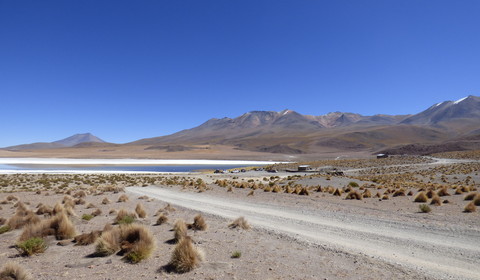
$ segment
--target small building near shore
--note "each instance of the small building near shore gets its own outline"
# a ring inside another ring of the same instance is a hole
[[[298,169],[299,172],[311,170],[311,169],[310,165],[300,165],[299,164]]]

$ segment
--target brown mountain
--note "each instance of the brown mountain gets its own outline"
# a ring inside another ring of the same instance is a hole
[[[432,106],[426,110],[414,115],[401,115],[397,116],[385,115],[363,116],[359,114],[338,112],[317,116],[303,115],[291,110],[285,110],[280,112],[264,111],[253,111],[234,118],[212,119],[194,128],[185,130],[166,136],[144,139],[127,144],[130,145],[164,145],[168,144],[187,145],[208,145],[217,144],[234,146],[238,149],[276,153],[295,154],[315,153],[326,148],[336,150],[365,150],[374,151],[411,144],[419,144],[426,145],[442,143],[446,141],[454,141],[459,137],[470,134],[476,135],[474,131],[480,129],[480,97],[469,96],[457,101],[447,101]]]
[[[137,155],[144,154],[148,156],[170,153],[206,155],[207,157],[212,153],[225,150],[240,151],[236,154],[249,154],[245,151],[257,153],[310,155],[348,151],[357,152],[370,152],[383,151],[393,153],[424,153],[445,149],[471,149],[476,147],[480,132],[480,97],[469,96],[456,101],[447,101],[434,105],[415,115],[383,115],[365,116],[353,113],[334,112],[319,116],[303,115],[291,110],[284,110],[279,112],[267,111],[251,111],[235,118],[211,119],[196,127],[165,136],[143,139],[122,145],[106,143],[92,135],[79,135],[50,143],[40,143],[11,147],[11,150],[73,147],[68,150],[74,149],[88,151],[88,156],[106,152],[110,156],[125,155],[126,151],[133,151]]]
[[[78,145],[88,145],[88,143],[106,143],[106,142],[90,133],[85,133],[81,134],[76,134],[66,138],[57,141],[51,142],[40,142],[29,144],[25,144],[7,147],[5,149],[13,151],[24,150],[29,150],[52,149],[59,148],[72,147]]]

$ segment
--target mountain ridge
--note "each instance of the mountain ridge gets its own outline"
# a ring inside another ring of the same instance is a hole
[[[13,151],[19,150],[23,150],[50,149],[70,147],[74,147],[74,146],[86,143],[106,143],[105,141],[90,133],[81,133],[79,134],[75,134],[69,137],[59,140],[51,142],[39,142],[28,144],[24,144],[6,147],[5,149]]]
[[[446,101],[435,104],[416,114],[402,115],[375,114],[371,116],[337,111],[318,116],[301,114],[289,109],[278,111],[250,111],[234,118],[212,118],[193,128],[185,129],[169,135],[142,139],[124,144],[107,143],[90,133],[76,135],[50,143],[37,143],[7,147],[11,150],[32,149],[51,149],[67,147],[85,148],[114,146],[117,150],[125,147],[140,146],[145,150],[157,151],[164,150],[168,152],[198,150],[195,146],[223,145],[232,147],[237,150],[247,150],[256,152],[294,154],[313,154],[324,149],[342,151],[380,151],[395,147],[396,151],[409,150],[401,148],[402,145],[417,144],[422,147],[448,142],[449,147],[457,147],[449,142],[466,136],[475,136],[480,134],[480,97],[471,95],[455,101]],[[470,143],[467,147],[475,147]]]

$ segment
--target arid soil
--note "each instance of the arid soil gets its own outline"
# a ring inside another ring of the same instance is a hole
[[[6,200],[12,194],[34,211],[38,203],[52,206],[69,194],[73,196],[80,189],[86,190],[85,204],[79,204],[74,207],[75,216],[70,217],[79,234],[103,229],[106,224],[112,224],[116,214],[109,214],[110,209],[134,211],[137,204],[142,203],[148,214],[146,218],[138,218],[136,223],[147,225],[156,239],[157,247],[151,257],[136,264],[126,263],[121,256],[92,257],[96,245],[77,246],[69,240],[60,241],[51,236],[46,237],[49,246],[44,253],[27,257],[20,257],[15,245],[23,229],[12,230],[0,235],[0,265],[12,260],[20,264],[32,274],[34,279],[465,279],[480,279],[480,217],[478,211],[466,214],[463,209],[470,201],[465,200],[466,196],[477,193],[479,178],[477,161],[460,161],[429,159],[403,159],[387,161],[339,162],[345,172],[344,176],[317,175],[313,173],[273,173],[249,171],[245,173],[225,174],[146,175],[115,177],[117,183],[112,187],[108,178],[98,178],[92,175],[73,178],[61,175],[3,175],[0,196],[0,217],[7,219],[15,214],[17,200]],[[196,246],[204,252],[205,258],[200,266],[189,272],[181,274],[165,270],[174,248],[172,227],[177,219],[183,219],[189,224],[199,212],[205,217],[208,227],[206,231],[188,231]],[[423,204],[429,205],[431,212],[423,214],[419,209],[420,203],[413,202],[418,192],[434,189],[439,190],[446,186],[447,196],[442,196],[441,206],[430,205],[430,199]],[[231,229],[227,226],[236,218],[244,216],[251,226],[249,230]],[[168,218],[168,223],[155,226],[157,210],[166,208],[168,202],[176,211],[164,211]],[[370,191],[373,197],[349,200],[345,199],[348,193]],[[91,213],[98,208],[103,212],[89,221],[82,220],[82,214]],[[129,197],[128,202],[116,202],[123,193]],[[339,197],[330,192],[330,188],[343,190]],[[394,195],[394,190],[403,189],[403,194]],[[469,191],[454,194],[467,186]],[[240,252],[240,258],[232,258],[235,252]],[[125,193],[114,187],[125,187]],[[101,204],[106,197],[111,203]],[[307,192],[299,196],[303,187]]]

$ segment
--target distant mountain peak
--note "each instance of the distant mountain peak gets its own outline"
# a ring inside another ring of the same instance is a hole
[[[67,147],[71,147],[76,145],[79,144],[89,142],[101,143],[105,143],[106,142],[90,133],[79,133],[81,134],[76,134],[71,136],[64,139],[53,142],[53,143],[60,144]]]
[[[29,144],[25,144],[8,147],[5,149],[12,150],[17,150],[38,149],[45,149],[60,148],[71,147],[75,146],[79,144],[88,143],[106,143],[106,142],[94,135],[90,133],[82,133],[80,134],[76,134],[66,138],[57,141],[51,142],[40,142]]]

